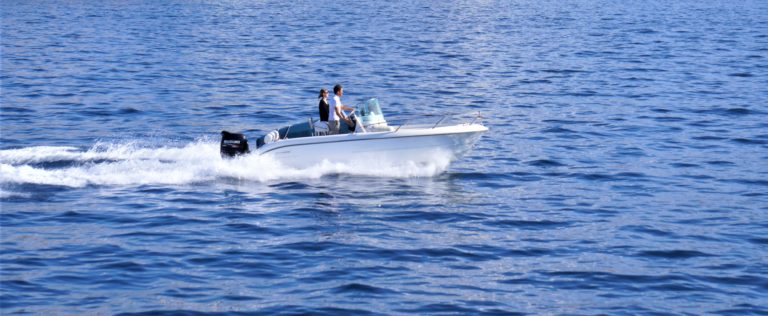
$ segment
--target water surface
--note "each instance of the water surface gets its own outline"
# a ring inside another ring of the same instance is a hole
[[[171,311],[342,314],[652,314],[768,314],[768,171],[768,5],[762,1],[646,1],[634,3],[599,1],[522,1],[268,2],[223,1],[103,2],[44,2],[2,1],[0,144],[0,311],[4,314],[109,314]],[[279,168],[279,162],[254,157],[222,162],[216,150],[219,130],[243,131],[250,137],[316,115],[316,91],[342,82],[350,103],[377,95],[392,122],[426,114],[482,112],[489,131],[470,154],[446,169],[436,165],[379,166],[327,164],[304,170]]]

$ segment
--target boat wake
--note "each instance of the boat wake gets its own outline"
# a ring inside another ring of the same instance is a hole
[[[155,147],[133,142],[106,144],[101,143],[88,148],[39,146],[4,150],[0,150],[0,182],[4,187],[15,184],[34,184],[72,187],[97,186],[174,185],[191,184],[230,179],[262,182],[289,179],[314,179],[331,174],[345,174],[381,177],[429,177],[445,172],[450,162],[449,156],[436,153],[431,163],[427,164],[409,162],[396,164],[387,160],[352,159],[344,163],[336,163],[326,160],[306,168],[288,168],[272,157],[248,155],[232,159],[221,159],[219,152],[219,143],[208,140],[199,140],[179,147]]]

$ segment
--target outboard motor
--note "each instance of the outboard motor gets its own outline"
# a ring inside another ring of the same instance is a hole
[[[222,137],[220,147],[220,153],[223,158],[232,158],[238,155],[246,154],[250,152],[248,144],[246,137],[242,134],[236,133],[232,133],[225,131],[221,132]]]

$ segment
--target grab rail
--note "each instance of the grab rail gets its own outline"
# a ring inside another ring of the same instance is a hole
[[[483,118],[480,111],[475,112],[465,113],[456,113],[440,115],[439,116],[439,120],[435,123],[431,125],[431,129],[437,128],[442,123],[448,118],[451,117],[466,116],[469,114],[473,114],[474,117],[472,119],[469,123],[462,123],[469,125],[475,124],[478,120]],[[398,125],[394,131],[391,132],[395,133],[397,132],[404,126],[408,126],[414,119],[406,119],[402,124]],[[362,133],[367,133],[367,131],[362,123],[359,116],[355,115],[355,119],[357,126],[361,126]],[[278,136],[278,140],[281,139],[285,140],[289,138],[288,136],[290,132],[292,125],[287,125],[286,131],[283,137]],[[316,136],[314,133],[314,121],[311,117],[309,120],[309,124],[312,135],[310,136]],[[424,116],[438,116],[438,115],[426,114]],[[355,111],[354,110],[350,112],[351,116]],[[385,124],[383,123],[376,123],[371,125],[381,124]],[[430,126],[426,124],[422,125]]]
[[[447,116],[443,116],[440,120],[437,121],[439,122],[435,123],[435,125],[431,128],[433,129],[439,125]]]
[[[459,113],[440,115],[440,119],[433,125],[432,124],[431,130],[437,127],[444,121],[448,118],[451,117],[464,116],[468,114],[473,114],[474,116],[472,120],[467,124],[470,125],[475,124],[478,120],[482,118],[481,112],[477,111],[478,112],[464,113]],[[398,132],[402,127],[407,125],[412,120],[405,120],[402,124],[398,125],[394,132]],[[423,116],[433,116],[428,114]],[[463,123],[466,124],[468,123]]]
[[[367,131],[361,121],[358,115],[357,115],[354,116],[356,125],[357,126],[361,127],[362,133],[367,133]],[[354,108],[347,117],[348,117],[355,113],[355,112]],[[355,133],[358,133],[356,130]]]
[[[400,128],[408,123],[408,121],[405,121],[403,124],[399,125],[395,131],[394,132],[400,131],[399,130]]]
[[[285,136],[281,139],[288,139],[289,132],[290,132],[291,125],[288,125],[286,131]]]

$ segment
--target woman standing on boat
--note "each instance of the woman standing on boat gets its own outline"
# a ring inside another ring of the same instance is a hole
[[[346,110],[350,111],[354,109],[353,108],[342,104],[341,99],[343,95],[343,88],[340,84],[334,85],[334,96],[330,103],[329,108],[329,124],[330,134],[338,134],[340,125],[338,120],[344,120],[351,127],[352,123],[344,114],[341,110]]]
[[[319,109],[320,121],[327,122],[328,122],[329,114],[329,104],[327,99],[328,97],[328,90],[324,88],[323,87],[320,91],[318,98],[320,99],[318,107],[319,107]]]

